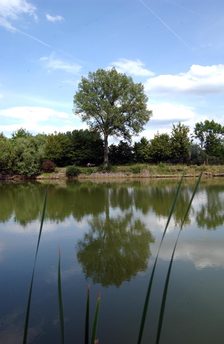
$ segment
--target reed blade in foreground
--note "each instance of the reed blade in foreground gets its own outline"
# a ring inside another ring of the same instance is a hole
[[[183,174],[177,186],[173,202],[170,209],[169,214],[165,228],[161,238],[159,246],[155,260],[153,266],[148,286],[144,304],[140,327],[137,344],[141,344],[144,329],[145,323],[150,297],[153,280],[156,266],[157,264],[158,258],[163,241],[173,213],[175,209],[178,197],[184,177],[184,175]]]
[[[203,173],[201,173],[195,185],[192,195],[181,224],[175,243],[172,253],[171,259],[169,265],[165,282],[162,299],[160,311],[156,340],[156,344],[159,344],[162,328],[164,315],[167,295],[169,283],[171,271],[174,258],[175,252],[180,235],[184,224],[188,214],[194,198],[200,182]]]
[[[98,296],[96,306],[94,317],[93,326],[92,331],[91,344],[94,344],[98,342],[97,337],[96,339],[97,326],[99,314],[100,298],[100,296]]]
[[[63,303],[62,292],[61,275],[61,260],[60,249],[59,251],[58,268],[58,296],[59,314],[60,325],[61,333],[61,343],[64,344],[64,316]]]
[[[45,216],[47,200],[47,196],[48,190],[46,189],[44,200],[43,208],[42,211],[41,220],[38,238],[35,255],[31,279],[29,290],[27,305],[26,312],[24,327],[23,338],[23,344],[26,344],[27,342],[28,330],[29,325],[29,321],[31,302],[32,296],[33,284],[36,266],[37,258],[39,247],[41,237],[43,226]]]
[[[89,292],[89,288],[88,286],[87,292],[86,307],[85,325],[85,344],[89,344],[89,298],[90,300]]]

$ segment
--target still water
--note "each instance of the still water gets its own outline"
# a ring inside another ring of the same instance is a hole
[[[91,317],[93,317],[97,295],[100,294],[101,300],[98,335],[101,344],[137,344],[138,330],[148,281],[154,259],[176,189],[176,181],[159,181],[94,183],[89,182],[49,185],[46,215],[41,239],[34,284],[30,316],[29,343],[43,344],[60,343],[57,286],[58,249],[61,249],[61,262],[65,325],[65,343],[83,343],[86,294],[87,286],[90,286]],[[188,344],[211,343],[218,344],[224,341],[224,180],[202,181],[194,200],[177,248],[170,281],[161,339],[162,344]],[[0,183],[0,344],[18,344],[22,342],[22,338],[27,298],[39,228],[46,184],[32,183],[6,184]],[[192,194],[194,181],[188,181],[184,185],[162,248],[156,273],[147,317],[143,343],[154,343],[163,286],[172,248],[185,210]]]

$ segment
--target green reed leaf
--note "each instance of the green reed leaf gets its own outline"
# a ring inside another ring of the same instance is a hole
[[[175,194],[174,199],[171,206],[165,228],[162,235],[157,253],[152,269],[151,275],[149,281],[147,290],[143,309],[139,331],[137,344],[141,344],[145,323],[150,297],[153,280],[158,259],[161,247],[168,227],[173,213],[175,209],[178,197],[184,177],[184,174],[183,174],[177,186]]]
[[[202,172],[199,176],[198,180],[196,182],[190,201],[188,205],[179,230],[175,243],[169,265],[166,277],[163,293],[160,311],[158,324],[156,340],[156,344],[159,344],[160,339],[162,330],[163,321],[166,303],[167,295],[169,284],[170,276],[174,258],[175,253],[178,242],[183,226],[188,214],[194,198],[200,182],[203,173]]]
[[[34,278],[36,266],[37,258],[41,237],[43,226],[45,216],[47,200],[48,189],[46,189],[45,194],[42,212],[41,219],[40,227],[39,232],[37,244],[35,254],[33,268],[32,273],[29,290],[28,297],[27,305],[26,309],[26,313],[24,326],[23,337],[23,344],[26,344],[27,342],[28,333],[29,321],[30,311],[32,295],[33,285]]]
[[[61,343],[64,344],[64,311],[63,302],[62,291],[61,274],[61,256],[60,251],[59,249],[58,267],[58,296],[59,314],[60,325],[61,333]]]
[[[89,309],[90,297],[89,286],[87,289],[86,307],[85,326],[85,344],[88,344],[89,342]]]
[[[97,330],[97,326],[99,314],[100,300],[100,296],[98,296],[95,310],[94,318],[93,322],[92,335],[91,340],[91,344],[95,344],[97,341],[96,334]]]

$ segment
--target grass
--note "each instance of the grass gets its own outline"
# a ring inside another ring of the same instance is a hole
[[[187,176],[198,176],[202,172],[209,177],[220,174],[224,174],[224,165],[195,165],[173,164],[164,163],[156,164],[141,164],[137,163],[135,164],[130,164],[124,165],[112,166],[111,170],[106,174],[111,173],[111,175],[116,177],[116,173],[119,176],[123,175],[125,177],[151,177],[177,177],[181,176],[183,172]],[[66,167],[57,167],[54,173],[44,173],[37,177],[37,179],[66,179]],[[79,169],[81,174],[80,177],[84,177],[88,178],[95,174],[100,177],[104,174],[98,166],[90,167],[83,167],[77,166]]]
[[[160,163],[162,164],[141,164],[125,165],[117,166],[117,172],[130,173],[132,173],[133,169],[133,168],[137,170],[137,169],[149,176],[166,175],[171,176],[176,175],[180,175],[184,172],[185,175],[194,175],[192,176],[198,175],[202,172],[215,174],[220,173],[224,173],[224,165],[199,165],[201,166],[194,165],[172,164]]]

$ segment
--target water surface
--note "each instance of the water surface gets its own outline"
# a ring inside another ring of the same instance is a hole
[[[176,181],[155,181],[108,183],[94,183],[90,182],[49,185],[46,215],[40,246],[34,285],[30,319],[29,343],[60,343],[60,338],[57,295],[57,264],[59,246],[61,251],[62,278],[64,305],[66,343],[83,343],[86,289],[90,284],[91,302],[91,314],[93,314],[97,296],[101,294],[101,305],[98,332],[100,343],[111,344],[136,343],[142,309],[148,281],[152,265],[167,218],[169,209],[175,194]],[[202,182],[194,201],[179,242],[173,266],[162,333],[161,342],[175,344],[222,343],[224,339],[223,317],[224,311],[223,293],[224,287],[224,180],[212,180],[208,182]],[[0,295],[1,300],[0,315],[0,343],[9,344],[17,344],[22,342],[24,316],[46,185],[37,183],[22,183],[14,184],[0,183],[0,266],[1,272]],[[146,324],[143,343],[154,342],[163,285],[173,245],[179,226],[193,190],[194,181],[189,181],[184,185],[161,252]]]

